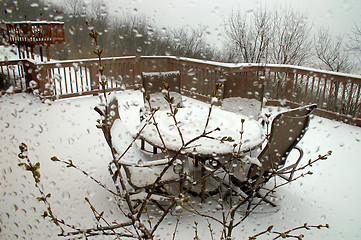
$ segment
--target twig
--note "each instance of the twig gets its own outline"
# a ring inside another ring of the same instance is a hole
[[[80,230],[74,226],[70,224],[68,224],[62,219],[58,219],[54,213],[51,206],[50,202],[47,200],[51,197],[51,193],[45,194],[45,193],[39,185],[40,181],[40,176],[41,176],[39,171],[40,167],[40,163],[36,163],[34,166],[28,156],[28,147],[25,143],[21,143],[19,147],[20,152],[18,155],[19,159],[24,160],[25,158],[26,162],[26,163],[22,162],[17,165],[22,166],[24,166],[26,170],[31,172],[34,180],[35,182],[35,186],[38,190],[41,196],[42,197],[37,197],[37,200],[40,201],[44,202],[47,207],[47,211],[44,211],[42,216],[45,218],[48,217],[52,220],[53,223],[59,227],[62,233],[64,233],[64,228],[60,225],[63,225],[70,228],[76,230]]]
[[[90,201],[86,196],[85,200],[89,205],[97,221],[100,222],[100,220],[103,220],[108,227],[110,227],[111,226],[107,220],[103,217],[104,213],[104,211],[100,213],[99,213],[91,203]],[[116,234],[115,230],[113,229],[110,230],[115,234]],[[119,239],[119,237],[116,238]]]
[[[174,228],[172,240],[175,240],[176,235],[180,220],[181,214],[182,214],[182,210],[180,210],[176,220],[175,230]]]
[[[50,158],[52,159],[51,160],[55,162],[60,162],[66,164],[67,167],[69,168],[73,168],[81,172],[86,176],[88,177],[96,183],[101,187],[112,194],[116,196],[120,196],[120,195],[107,187],[101,182],[92,176],[87,172],[79,167],[75,165],[74,164],[72,160],[67,160],[69,161],[63,160],[61,160],[55,156],[54,156]]]
[[[272,225],[267,228],[267,230],[260,232],[255,235],[249,237],[249,240],[254,240],[258,237],[262,235],[271,233],[272,234],[276,234],[277,236],[273,238],[274,240],[280,238],[292,238],[303,239],[304,235],[303,234],[297,235],[290,235],[290,233],[301,229],[311,230],[311,228],[315,228],[319,229],[324,228],[329,228],[329,226],[328,224],[322,225],[323,224],[317,225],[308,225],[306,222],[305,224],[301,226],[295,227],[284,232],[274,231],[273,232],[273,228],[274,226]]]
[[[173,108],[172,104],[174,103],[174,97],[172,97],[170,96],[170,92],[168,83],[163,82],[162,84],[163,88],[167,91],[165,98],[168,103],[172,118],[177,129],[179,135],[181,139],[182,145],[184,145],[184,140],[183,135],[179,127],[178,120],[177,122],[176,115],[178,111],[178,108]]]

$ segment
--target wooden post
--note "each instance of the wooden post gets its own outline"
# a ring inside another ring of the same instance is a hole
[[[38,91],[39,96],[46,98],[50,98],[53,94],[53,90],[48,86],[49,80],[47,73],[47,69],[43,66],[31,63],[32,62],[25,62],[24,67],[25,72],[26,86],[29,91],[34,91],[34,90]]]
[[[225,97],[225,92],[224,88],[225,87],[226,83],[224,80],[220,81],[222,80],[220,79],[226,79],[225,72],[219,72],[219,78],[217,81],[215,78],[215,84],[220,83],[222,83],[224,86],[224,87],[220,89],[219,92],[220,90],[220,99],[224,99]],[[216,86],[212,86],[212,89],[216,89],[214,87]],[[221,103],[219,100],[219,104],[221,105]]]
[[[293,90],[294,74],[289,71],[291,70],[287,70],[285,82],[286,82],[284,90],[284,98],[289,101],[293,101],[294,99],[293,94],[294,88]]]
[[[47,88],[47,84],[49,81],[47,74],[47,69],[42,66],[39,68],[38,66],[38,72],[36,82],[37,82],[40,96],[45,97],[49,97],[51,94],[51,90]]]
[[[20,44],[18,44],[18,51],[19,59],[20,59],[24,58],[22,57],[22,53]]]
[[[31,57],[34,61],[35,58],[34,53],[34,46],[32,46],[31,49]]]
[[[42,46],[40,46],[39,45],[40,51],[41,62],[45,61],[43,59],[43,53]]]
[[[29,46],[27,45],[25,45],[26,57],[26,58],[30,58],[29,51]]]
[[[134,85],[139,87],[140,89],[142,85],[141,76],[141,58],[140,56],[136,56],[135,58],[133,70],[133,81]]]
[[[24,47],[22,45],[21,50],[21,55],[22,57],[20,58],[25,59],[26,58],[25,55],[24,51]]]
[[[96,65],[94,64],[93,64],[89,65],[89,66],[91,86],[91,90],[94,91],[99,90],[99,85],[98,70]]]
[[[49,45],[46,45],[46,49],[47,61],[50,61],[50,56]]]
[[[24,64],[24,72],[25,76],[26,88],[30,90],[32,89],[31,82],[31,81],[35,81],[36,83],[36,65],[30,62],[26,61]]]

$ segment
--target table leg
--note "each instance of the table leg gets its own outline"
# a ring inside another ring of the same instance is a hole
[[[206,186],[206,179],[204,179],[201,184],[202,184],[201,187],[201,202],[203,203],[205,202]],[[203,177],[204,177],[206,173],[206,170],[203,163],[201,166],[201,179],[203,179]]]

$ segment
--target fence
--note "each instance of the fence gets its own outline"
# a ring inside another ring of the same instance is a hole
[[[360,94],[361,76],[336,73],[288,65],[231,64],[184,58],[154,56],[150,57],[131,56],[127,57],[106,58],[102,59],[102,63],[105,67],[105,74],[107,81],[106,91],[113,91],[128,88],[141,89],[140,72],[151,72],[179,70],[181,74],[181,86],[184,94],[205,101],[210,100],[212,92],[215,88],[215,83],[220,82],[227,84],[227,77],[233,74],[239,77],[240,81],[247,78],[258,78],[264,82],[264,94],[270,105],[288,105],[295,106],[315,103],[319,106],[315,114],[350,122],[361,127],[361,99]],[[0,62],[2,74],[7,74],[12,71],[19,71],[18,78],[27,80],[17,90],[22,90],[31,83],[38,88],[44,97],[61,98],[73,97],[81,95],[95,94],[102,90],[99,86],[98,63],[97,59],[62,61],[36,64],[32,61]]]
[[[18,61],[14,61],[0,62],[0,74],[1,78],[0,83],[0,89],[4,89],[10,86],[13,86],[15,91],[17,92],[22,91],[27,88],[26,87],[25,76],[24,65],[25,61],[22,60]]]

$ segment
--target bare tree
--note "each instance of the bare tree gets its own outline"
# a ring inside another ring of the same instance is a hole
[[[352,35],[350,37],[350,43],[347,47],[351,54],[355,59],[358,63],[358,70],[354,71],[360,74],[361,72],[361,25],[357,26],[355,23],[354,28],[352,31]]]
[[[47,20],[52,19],[57,16],[58,10],[52,6],[48,5],[48,4],[41,0],[23,0],[19,1],[9,0],[1,0],[0,3],[1,8],[0,15],[0,19],[8,21],[30,20],[34,21],[35,20]]]
[[[198,58],[205,59],[203,58],[212,59],[215,55],[213,51],[207,44],[205,40],[205,35],[206,29],[204,26],[200,26],[196,29],[188,29],[183,27],[171,31],[170,35],[168,35],[169,40],[168,41],[170,45],[170,54],[178,56]]]
[[[279,11],[269,12],[263,9],[260,9],[250,14],[241,15],[241,13],[234,14],[233,12],[228,21],[226,30],[227,40],[227,48],[230,53],[230,60],[243,62],[262,63],[275,63],[301,65],[305,63],[309,56],[310,43],[308,40],[308,35],[310,30],[305,21],[308,15],[297,12],[290,8],[286,8]]]
[[[241,13],[234,13],[230,16],[226,30],[226,35],[228,39],[228,45],[227,43],[228,52],[230,52],[230,59],[234,59],[235,61],[248,62],[258,62],[267,61],[267,52],[270,40],[271,40],[270,18],[270,14],[265,10],[259,10],[250,15],[241,15]]]
[[[65,9],[68,13],[72,15],[73,18],[78,18],[86,13],[86,6],[84,0],[66,0],[65,3]]]
[[[94,27],[103,31],[108,29],[110,20],[109,19],[108,7],[107,6],[104,0],[92,0],[89,7],[90,7],[90,10],[88,14],[90,17],[94,19],[94,23],[96,24]]]
[[[146,17],[142,16],[128,16],[121,19],[114,19],[110,32],[110,43],[114,52],[119,55],[172,55],[205,59],[212,59],[216,55],[214,50],[206,43],[205,36],[205,28],[201,26],[196,29],[190,29],[182,28],[164,31],[164,29],[160,30],[151,25]]]
[[[85,22],[87,17],[86,12],[86,8],[87,8],[86,4],[84,0],[67,0],[63,6],[65,14],[64,15],[65,29],[67,30],[66,39],[67,44],[68,52],[67,58],[89,57],[89,51],[83,51],[87,48],[90,49],[91,43],[90,39],[87,36],[88,29],[86,29]]]
[[[344,43],[343,36],[334,37],[330,34],[328,29],[322,28],[318,31],[315,41],[315,53],[320,63],[318,67],[332,71],[350,73],[355,67],[350,58],[349,52],[348,52]]]
[[[97,29],[101,29],[100,34],[105,35],[100,39],[102,46],[108,39],[107,33],[109,26],[109,15],[107,11],[107,7],[104,1],[96,1],[94,0],[89,3],[83,0],[66,0],[63,6],[60,6],[64,12],[63,16],[63,20],[65,24],[66,34],[66,46],[55,46],[57,55],[56,58],[66,59],[83,58],[88,58],[93,56],[92,48],[92,42],[88,35],[88,29],[85,23],[87,20],[94,19]]]
[[[99,29],[99,34],[104,35],[99,41],[100,41],[99,45],[105,45],[105,44],[108,40],[106,34],[108,31],[110,27],[110,20],[108,10],[108,8],[105,1],[103,0],[92,0],[89,5],[89,9],[88,16],[89,18],[94,20],[94,28]]]
[[[272,35],[269,47],[270,57],[270,62],[275,63],[284,64],[301,65],[305,64],[310,57],[311,43],[308,38],[311,28],[307,26],[306,22],[307,18],[307,15],[294,10],[290,8],[284,8],[281,12],[275,11],[273,14],[273,18],[270,23],[272,26]]]
[[[354,29],[352,31],[352,36],[350,37],[351,43],[349,46],[349,49],[358,53],[359,55],[361,52],[361,25],[359,26],[355,24]]]
[[[122,19],[114,19],[112,25],[110,33],[111,36],[110,41],[114,51],[119,55],[154,55],[157,49],[156,44],[159,35],[157,31],[148,23],[149,21],[143,16],[133,16],[129,15]]]

